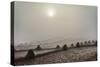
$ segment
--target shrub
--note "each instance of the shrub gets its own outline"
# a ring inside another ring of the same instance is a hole
[[[56,48],[60,48],[59,44],[58,46],[57,44]]]
[[[89,39],[88,44],[89,47],[91,45],[91,41]]]
[[[67,50],[68,48],[66,44],[64,44],[62,48],[63,50]]]
[[[81,42],[80,44],[81,48],[83,46],[83,42]]]
[[[91,42],[89,39],[88,43],[90,44]]]
[[[35,55],[32,49],[30,49],[27,54],[25,58],[28,59],[32,59],[36,56]]]
[[[94,39],[93,41],[92,39],[92,43],[95,43]]]
[[[76,47],[80,47],[80,45],[78,41],[76,44]]]
[[[39,44],[38,46],[37,44],[37,48],[35,49],[40,50],[42,49]]]
[[[96,40],[94,45],[97,46],[97,40]]]
[[[85,46],[88,46],[88,42],[86,40],[84,43]]]
[[[72,49],[74,46],[73,42],[71,45]]]

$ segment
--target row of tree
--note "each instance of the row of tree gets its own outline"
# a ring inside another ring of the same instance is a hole
[[[87,46],[91,46],[92,43],[92,46],[97,46],[97,41],[91,41],[93,42],[89,41],[87,42],[86,40],[83,45],[83,42],[77,42],[75,47],[74,44],[73,45],[72,43],[70,48],[80,47]],[[33,50],[31,49],[30,49],[27,54],[25,58],[28,59],[32,59],[33,58],[34,60],[35,55]],[[64,44],[62,47],[62,48],[58,45],[55,47],[58,49],[67,50],[68,48],[67,44]],[[43,49],[41,48],[39,44],[36,49],[39,50]]]
[[[81,42],[77,42],[75,46],[73,43],[72,43],[70,47],[70,48],[77,47],[81,47],[90,46],[94,46],[92,45],[97,46],[97,41],[93,41],[95,40],[91,41],[90,40],[88,41],[83,42],[85,43]],[[66,50],[68,48],[67,44],[64,44],[62,47],[62,49]],[[42,49],[40,45],[37,45],[36,51],[37,50],[41,50]],[[61,48],[58,44],[56,47],[57,49]]]

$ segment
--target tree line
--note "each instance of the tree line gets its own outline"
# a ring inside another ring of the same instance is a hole
[[[55,48],[57,49],[66,50],[69,48],[77,48],[82,47],[93,46],[97,46],[97,39],[96,41],[92,40],[93,41],[88,40],[90,41],[81,42],[77,42],[75,46],[73,43],[72,43],[70,47],[67,46],[67,44],[64,44],[61,48],[58,44]],[[28,52],[26,56],[26,59],[34,58],[35,56],[35,55],[32,49],[31,49],[29,50],[28,51]],[[36,45],[38,46],[34,49],[38,50],[42,50],[41,46],[40,45]]]

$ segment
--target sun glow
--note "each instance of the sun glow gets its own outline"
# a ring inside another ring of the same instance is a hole
[[[54,15],[54,10],[52,9],[48,9],[48,12],[47,13],[49,17],[53,17]]]

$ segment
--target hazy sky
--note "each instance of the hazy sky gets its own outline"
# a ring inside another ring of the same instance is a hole
[[[14,27],[15,27],[14,29],[15,43],[19,43],[35,41],[41,41],[49,39],[58,38],[67,38],[78,39],[76,38],[85,39],[96,39],[97,37],[97,7],[95,6],[88,6],[72,5],[68,5],[52,4],[35,3],[25,2],[15,2],[15,16],[14,21],[15,19]]]

